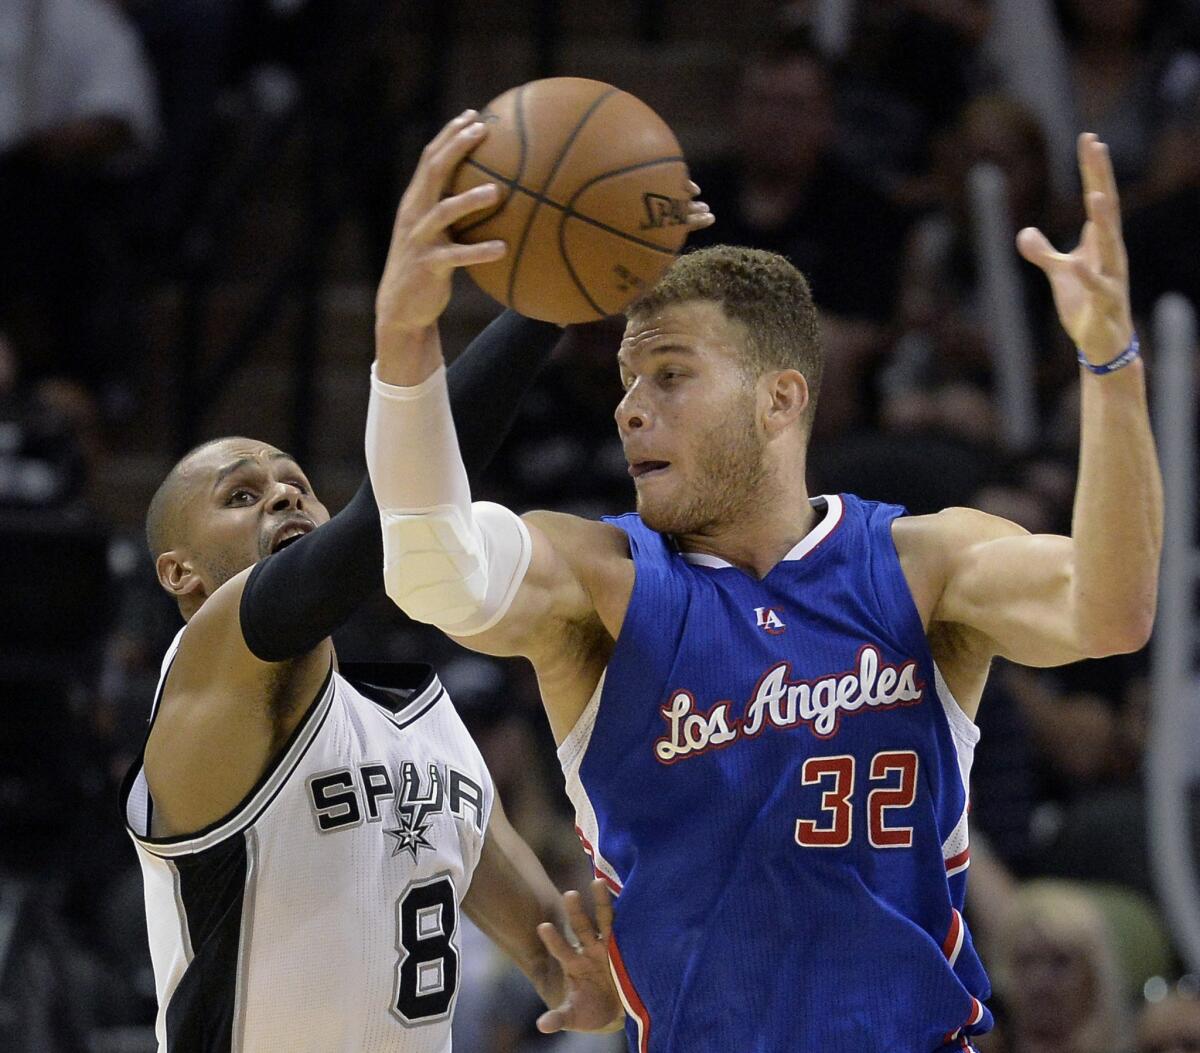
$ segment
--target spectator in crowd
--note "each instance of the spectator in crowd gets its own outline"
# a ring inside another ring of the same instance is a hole
[[[862,0],[856,6],[853,33],[844,63],[845,74],[838,107],[843,120],[843,153],[861,175],[898,201],[919,209],[936,204],[937,181],[928,177],[934,139],[954,124],[965,101],[978,91],[985,79],[980,53],[990,22],[988,0]]]
[[[1176,991],[1160,1001],[1147,1003],[1139,1015],[1136,1027],[1135,1053],[1200,1053],[1200,998],[1194,993],[1186,994]]]
[[[718,233],[706,232],[689,240],[697,246],[723,242],[775,251],[789,258],[809,279],[815,302],[821,311],[826,360],[821,411],[814,426],[825,435],[840,432],[860,422],[862,380],[883,351],[885,327],[893,313],[908,216],[851,168],[839,155],[840,128],[836,108],[834,70],[815,48],[802,41],[755,58],[743,71],[736,109],[732,154],[698,170],[697,178],[720,221]]]
[[[1067,48],[1077,125],[1094,130],[1110,145],[1114,165],[1127,206],[1138,204],[1161,188],[1162,172],[1160,162],[1170,129],[1195,102],[1200,83],[1196,56],[1178,49],[1172,5],[1160,0],[1055,0]]]
[[[720,216],[719,232],[691,238],[695,244],[727,243],[748,245],[784,254],[809,277],[818,307],[831,316],[883,323],[891,318],[906,217],[839,159],[834,74],[828,62],[813,48],[805,46],[758,57],[744,71],[736,107],[734,154],[701,171],[698,178],[715,213]]]
[[[995,987],[1004,1007],[1004,1027],[1009,1053],[1119,1053],[1124,1049],[1125,1013],[1118,962],[1104,917],[1084,891],[1060,883],[1037,881],[1018,888],[995,941],[991,967]]]
[[[104,0],[10,0],[0,6],[0,231],[0,320],[19,336],[34,375],[48,371],[70,373],[100,387],[122,373],[128,345],[129,282],[132,269],[122,220],[130,187],[130,164],[152,147],[157,133],[153,83],[135,32],[115,5]]]
[[[85,488],[87,463],[85,438],[91,407],[90,397],[65,380],[45,381],[33,387],[22,386],[16,349],[6,335],[0,330],[0,510],[26,510],[62,507],[80,499]]]
[[[989,396],[993,385],[991,339],[981,302],[969,178],[976,164],[995,164],[1005,176],[1012,233],[1028,225],[1055,232],[1062,224],[1051,195],[1045,139],[1035,118],[1020,104],[1002,95],[985,95],[967,104],[955,129],[939,149],[943,207],[921,218],[911,233],[901,274],[900,323],[902,332],[882,381],[882,415],[885,428],[908,431],[934,428],[977,442],[997,434],[997,423]],[[1038,357],[1039,385],[1044,410],[1052,410],[1060,390],[1074,379],[1074,361],[1062,346],[1049,289],[1034,268],[1022,263],[1020,269],[1025,306]]]

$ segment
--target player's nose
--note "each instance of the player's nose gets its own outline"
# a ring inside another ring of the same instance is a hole
[[[648,422],[646,409],[635,395],[635,388],[631,388],[622,399],[613,413],[620,433],[642,430]]]
[[[288,483],[277,483],[269,505],[270,512],[281,512],[290,509],[300,509],[303,504],[303,492],[297,487]]]

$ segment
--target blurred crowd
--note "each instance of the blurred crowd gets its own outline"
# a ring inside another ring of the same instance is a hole
[[[358,111],[332,144],[350,159],[332,199],[367,218],[364,257],[378,265],[402,172],[394,148],[365,140],[362,125],[391,132],[416,99],[409,55],[390,51],[386,0],[271,0],[0,0],[0,597],[0,698],[0,1049],[103,1052],[153,1049],[154,992],[142,918],[140,876],[115,809],[118,782],[139,749],[162,655],[178,625],[136,532],[98,513],[93,482],[147,399],[148,296],[186,274],[212,250],[196,217],[215,207],[212,190],[254,141],[246,126],[312,99],[313,78],[336,77],[341,98],[377,98],[378,113]],[[1078,371],[1041,276],[1011,249],[1016,230],[1035,224],[1059,244],[1074,243],[1083,216],[1072,161],[1074,130],[1093,129],[1110,145],[1122,190],[1136,314],[1143,335],[1156,300],[1173,290],[1200,304],[1200,3],[1195,0],[855,0],[840,28],[815,1],[785,4],[763,16],[761,48],[727,59],[738,75],[722,147],[691,166],[719,223],[695,241],[750,244],[784,253],[809,276],[822,317],[827,363],[808,480],[810,492],[851,491],[925,512],[965,504],[1005,516],[1034,532],[1069,532],[1078,437]],[[997,663],[983,701],[972,791],[971,925],[994,980],[997,1031],[979,1042],[980,1053],[1200,1053],[1200,980],[1185,972],[1155,899],[1145,824],[1144,768],[1150,687],[1145,653],[1041,672]],[[436,663],[483,750],[512,820],[563,888],[588,881],[530,669],[467,654],[384,608],[364,611],[336,639],[344,659],[424,656]],[[482,497],[594,515],[628,510],[633,497],[611,415],[620,394],[613,354],[620,323],[573,327],[525,405]],[[537,998],[482,937],[470,930],[455,1047],[475,1053],[622,1049],[620,1040],[536,1037]],[[1007,399],[1004,374],[1016,343],[1028,352],[1020,406]],[[381,30],[369,46],[345,25],[352,12]],[[995,230],[1007,247],[997,264]]]

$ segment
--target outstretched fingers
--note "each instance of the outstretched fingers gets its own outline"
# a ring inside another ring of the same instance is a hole
[[[564,894],[563,902],[569,924],[581,947],[586,950],[596,942],[597,938],[595,926],[585,910],[583,898],[579,892],[572,890]]]
[[[1105,274],[1121,276],[1127,272],[1127,260],[1123,241],[1119,195],[1108,146],[1091,133],[1084,133],[1078,139],[1078,153],[1085,207],[1089,221],[1096,226],[1101,266]]]
[[[428,261],[435,271],[445,273],[458,268],[493,262],[502,259],[507,251],[506,242],[498,240],[491,240],[472,244],[464,244],[452,243],[435,247],[428,250]]]
[[[686,207],[685,222],[690,230],[698,230],[711,226],[715,221],[715,217],[708,204],[698,199],[701,192],[699,185],[689,179],[685,186],[689,197]]]

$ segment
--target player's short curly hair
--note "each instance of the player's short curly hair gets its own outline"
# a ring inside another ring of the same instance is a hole
[[[628,317],[642,318],[672,304],[694,300],[706,300],[718,303],[726,316],[743,324],[746,330],[747,374],[756,377],[773,370],[795,369],[804,375],[810,391],[809,421],[815,406],[821,382],[823,359],[816,311],[807,279],[785,258],[775,253],[737,246],[720,245],[684,254],[676,260],[653,288],[633,302],[625,311]]]

